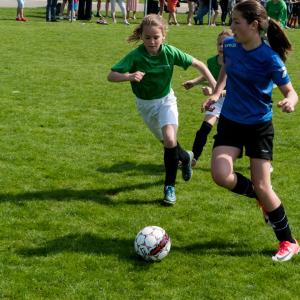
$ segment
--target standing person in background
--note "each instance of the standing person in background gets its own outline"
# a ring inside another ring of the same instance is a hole
[[[164,146],[164,159],[165,171],[164,194],[163,202],[172,205],[176,204],[175,185],[179,159],[182,163],[182,176],[185,181],[189,181],[192,175],[191,163],[193,158],[192,152],[184,150],[177,141],[178,117],[177,100],[171,85],[174,66],[179,66],[186,70],[191,65],[206,77],[212,88],[215,84],[215,81],[205,64],[176,48],[170,45],[164,43],[166,36],[166,26],[162,17],[156,14],[150,14],[143,19],[140,25],[136,27],[132,34],[128,39],[129,42],[135,42],[140,41],[144,42],[113,66],[108,76],[108,80],[112,82],[119,82],[130,81],[132,90],[136,97],[136,102],[137,108],[144,121],[150,130]]]
[[[73,0],[73,8],[72,5],[72,0],[68,0],[68,11],[67,13],[69,17],[69,21],[76,21],[76,15],[78,8],[78,0]]]
[[[192,25],[192,20],[194,12],[194,1],[192,0],[187,0],[188,7],[187,20],[187,25],[190,26]]]
[[[122,12],[123,18],[123,22],[125,25],[129,25],[129,23],[127,19],[127,16],[126,5],[124,1],[125,0],[111,0],[111,14],[113,22],[113,23],[117,23],[116,14],[116,1],[117,1],[120,8]]]
[[[169,13],[168,20],[168,24],[171,25],[173,24],[178,26],[179,24],[177,20],[176,14],[177,4],[178,0],[167,0],[167,8]]]
[[[221,69],[217,84],[213,93],[203,105],[204,110],[213,110],[216,102],[220,98],[226,83],[226,94],[219,120],[213,150],[211,168],[213,180],[219,185],[235,193],[256,199],[261,206],[265,219],[271,224],[279,244],[278,252],[272,257],[273,261],[288,261],[299,252],[298,242],[293,238],[282,202],[272,188],[270,174],[270,166],[273,154],[273,148],[274,130],[272,120],[272,96],[273,82],[277,85],[283,96],[283,100],[279,101],[277,105],[283,112],[289,113],[293,112],[298,101],[298,97],[292,85],[284,63],[288,53],[291,49],[291,44],[278,23],[268,16],[264,7],[257,0],[246,0],[239,2],[234,8],[231,28],[235,37],[226,39],[223,46],[224,56],[224,64]],[[245,153],[250,159],[251,180],[239,173],[234,171],[234,162],[242,152],[245,147]],[[269,46],[264,41],[265,35],[267,35]]]
[[[60,8],[59,19],[62,20],[64,19],[64,12],[65,6],[68,0],[63,0],[63,1]]]
[[[214,12],[213,13],[212,19],[209,25],[216,26],[216,20],[219,13],[218,8],[218,1],[216,0],[212,0],[211,3],[211,12],[210,9],[210,0],[201,0],[199,8],[197,12],[197,15],[194,17],[195,25],[203,25],[203,18],[206,14]]]
[[[280,23],[282,28],[286,28],[287,22],[287,6],[284,0],[268,0],[266,4],[266,10],[269,17],[279,22]]]
[[[57,0],[47,0],[46,13],[46,21],[49,22],[56,22],[56,12]]]
[[[18,3],[16,17],[16,21],[20,21],[25,22],[28,20],[24,17],[24,0],[17,0],[17,5]]]
[[[228,12],[228,0],[220,0],[221,14],[221,22],[224,27],[226,24],[226,19]]]
[[[130,19],[130,11],[132,11],[133,15],[132,14],[132,19],[136,20],[136,14],[138,2],[138,0],[127,0],[126,6],[127,14],[127,18]]]
[[[79,0],[78,17],[79,20],[91,20],[92,16],[92,0]]]
[[[102,17],[101,12],[101,6],[102,0],[97,0],[97,11],[95,16],[98,17]],[[106,0],[105,5],[105,17],[108,17],[109,9],[110,0]]]
[[[201,155],[204,147],[206,144],[208,136],[219,117],[221,111],[225,96],[226,91],[224,90],[221,97],[217,102],[213,111],[206,111],[204,119],[199,129],[196,133],[195,139],[194,139],[192,151],[194,155],[194,158],[192,164],[193,168],[196,165],[197,161]],[[219,73],[223,64],[223,43],[225,38],[232,36],[231,30],[224,30],[218,35],[217,42],[217,55],[212,57],[207,60],[207,65],[210,72],[211,72],[215,79],[218,79]],[[194,79],[184,82],[183,85],[187,90],[205,81],[205,77],[201,76]],[[212,95],[212,89],[207,86],[202,88],[204,95]]]

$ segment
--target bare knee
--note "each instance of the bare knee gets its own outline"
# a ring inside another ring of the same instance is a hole
[[[163,142],[164,143],[164,147],[167,148],[173,148],[177,146],[177,141],[175,139],[169,138],[165,138]]]
[[[218,169],[220,170],[212,170],[212,177],[215,183],[220,186],[226,188],[230,189],[234,188],[234,176],[232,173],[224,172],[225,171]]]

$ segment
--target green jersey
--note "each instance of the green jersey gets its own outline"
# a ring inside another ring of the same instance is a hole
[[[217,80],[222,66],[218,63],[218,55],[212,57],[207,60],[207,65],[209,70],[215,79]]]
[[[146,73],[140,82],[131,82],[132,92],[139,98],[145,100],[149,100],[161,98],[167,95],[171,89],[171,81],[173,73],[174,65],[176,65],[186,69],[192,64],[193,57],[170,45],[162,44],[161,49],[158,55],[152,55],[147,52],[143,44],[132,51],[111,68],[112,71],[123,73],[132,73],[139,71]]]
[[[287,8],[286,4],[283,0],[279,0],[279,1],[275,3],[271,0],[269,0],[266,5],[266,9],[268,16],[277,21],[280,22],[280,23],[283,28],[286,26],[287,22]]]

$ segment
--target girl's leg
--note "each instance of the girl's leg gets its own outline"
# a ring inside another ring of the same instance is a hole
[[[214,10],[214,12],[211,23],[212,26],[216,26],[216,20],[219,13],[217,9],[215,12]]]
[[[124,22],[127,26],[129,24],[127,20],[126,4],[125,3],[123,0],[117,0],[118,2],[118,4],[120,8],[123,15]]]
[[[217,117],[212,115],[207,115],[209,116],[205,116],[205,118],[200,128],[196,133],[196,135],[194,141],[192,150],[194,154],[194,159],[197,161],[200,156],[201,156],[203,149],[206,144],[207,140],[207,138],[213,126],[216,122],[218,118]]]
[[[192,20],[194,8],[193,2],[194,3],[192,0],[189,0],[187,1],[188,5],[188,12],[187,19],[187,23],[189,26],[192,25]]]
[[[110,0],[106,0],[105,8],[106,14],[105,16],[108,17],[109,7]]]
[[[238,181],[237,176],[233,169],[233,165],[235,160],[239,157],[241,150],[237,148],[229,146],[218,146],[213,149],[211,166],[211,170],[213,179],[217,184],[230,190],[233,190],[236,186]]]
[[[165,169],[164,196],[164,202],[168,204],[175,204],[176,202],[175,186],[178,164],[179,159],[176,139],[177,131],[177,126],[171,124],[169,125],[165,125],[162,129],[164,149],[164,161]]]
[[[116,23],[115,8],[116,0],[111,0],[111,16],[114,24],[115,23]]]
[[[101,11],[101,4],[102,0],[98,0],[97,3],[97,12],[96,16],[98,17],[102,14],[100,13]]]
[[[268,216],[273,229],[276,236],[279,242],[279,249],[275,256],[271,257],[275,261],[285,261],[290,260],[293,256],[299,252],[299,245],[293,237],[289,226],[288,219],[281,201],[277,195],[273,190],[271,185],[270,172],[270,161],[262,159],[251,159],[250,165],[251,167],[251,176],[255,191],[257,195],[259,200]]]

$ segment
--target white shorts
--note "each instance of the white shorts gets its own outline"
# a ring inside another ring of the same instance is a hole
[[[216,103],[214,104],[214,108],[215,107],[213,111],[206,111],[205,114],[207,116],[214,116],[218,118],[219,118],[220,114],[224,101],[225,97],[220,97]]]
[[[156,137],[159,141],[163,141],[162,128],[166,125],[170,125],[170,124],[178,126],[178,116],[177,99],[174,93],[172,89],[167,96],[158,99],[148,100],[144,100],[136,97],[136,103],[137,109],[146,124],[151,131]]]

